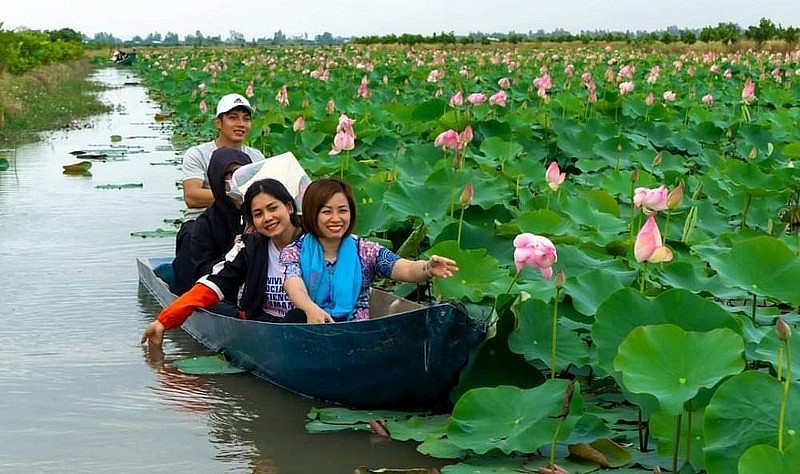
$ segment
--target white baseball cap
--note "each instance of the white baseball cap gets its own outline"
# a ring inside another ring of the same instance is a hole
[[[247,109],[252,114],[254,110],[247,99],[243,96],[235,93],[224,95],[218,102],[216,110],[216,116],[226,113],[237,107],[242,107]]]

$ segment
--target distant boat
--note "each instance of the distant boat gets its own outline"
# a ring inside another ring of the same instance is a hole
[[[470,352],[485,336],[486,327],[484,322],[472,318],[461,308],[448,302],[425,306],[373,288],[371,300],[371,319],[330,324],[301,324],[248,321],[199,309],[183,323],[182,328],[209,349],[223,353],[232,364],[276,385],[296,393],[358,408],[430,409],[447,404],[450,391],[456,385],[461,370],[467,363]],[[139,280],[163,306],[177,298],[170,291],[166,282],[156,274],[170,274],[172,258],[138,258]]]
[[[67,174],[82,174],[87,172],[92,166],[92,161],[84,161],[63,165],[63,172]]]

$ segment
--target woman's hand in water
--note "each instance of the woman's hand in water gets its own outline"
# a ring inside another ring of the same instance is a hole
[[[156,320],[148,325],[142,335],[140,343],[148,342],[152,346],[161,346],[163,340],[163,336],[165,329],[163,325],[160,321]]]

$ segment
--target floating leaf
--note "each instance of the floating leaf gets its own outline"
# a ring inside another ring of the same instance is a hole
[[[800,441],[796,441],[781,452],[773,446],[764,444],[754,445],[747,449],[739,459],[738,464],[738,472],[743,473],[776,474],[792,474],[796,473],[800,464]]]
[[[132,232],[131,235],[133,237],[152,238],[173,237],[177,236],[177,230],[171,229],[172,230],[167,230],[160,228],[155,229],[157,230],[149,231],[140,231]]]
[[[179,371],[186,374],[199,375],[211,375],[238,374],[246,372],[243,369],[233,366],[220,354],[208,356],[199,356],[176,360],[172,363]]]
[[[670,415],[679,415],[683,410],[683,404],[694,397],[701,388],[711,388],[724,378],[739,372],[744,368],[744,343],[741,336],[726,327],[706,332],[688,332],[673,324],[642,326],[633,329],[620,344],[614,363],[614,368],[622,373],[622,381],[626,389],[634,393],[650,394],[657,398],[662,409]]]
[[[97,189],[120,189],[139,188],[143,188],[143,183],[126,183],[124,184],[110,184],[98,185],[94,187]]]

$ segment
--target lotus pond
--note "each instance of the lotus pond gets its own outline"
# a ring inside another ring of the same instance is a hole
[[[453,413],[438,416],[325,410],[311,411],[310,430],[364,428],[398,439],[415,439],[422,453],[451,461],[441,472],[588,472],[615,467],[618,473],[660,469],[687,472],[789,472],[800,463],[800,341],[790,333],[797,323],[800,297],[800,153],[800,51],[693,51],[677,54],[617,47],[403,49],[348,47],[330,48],[153,50],[134,66],[174,127],[176,142],[191,143],[214,135],[211,112],[220,96],[231,91],[247,94],[256,109],[249,143],[270,155],[292,150],[312,177],[341,176],[355,187],[359,204],[356,232],[383,242],[408,257],[443,254],[458,261],[460,270],[454,278],[433,282],[429,295],[459,301],[490,324],[493,336],[480,347],[453,393]],[[557,261],[515,260],[514,238],[523,233],[547,238],[557,250]],[[347,119],[353,120],[351,141],[334,139]],[[409,295],[414,289],[400,284],[393,291]]]

